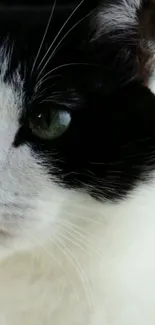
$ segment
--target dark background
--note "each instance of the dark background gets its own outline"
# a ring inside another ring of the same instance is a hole
[[[4,1],[0,1],[0,6],[17,6],[15,5],[20,6],[40,6],[51,5],[53,4],[53,0],[37,0],[39,1],[33,0],[2,0]],[[81,1],[79,0],[80,1],[74,0],[58,0],[58,3],[62,4],[62,5],[75,3],[79,3]]]
[[[15,16],[15,11],[19,16],[19,14],[28,12],[30,16],[30,11],[32,14],[34,10],[35,11],[42,13],[42,9],[44,13],[45,12],[49,10],[49,6],[51,8],[54,3],[54,0],[5,0],[0,0],[0,21],[3,20],[3,16],[7,17],[7,19],[11,19],[12,14],[13,15]],[[69,10],[73,10],[81,1],[82,0],[56,0],[56,6],[62,10],[66,9],[66,5]],[[86,0],[86,2],[89,1],[90,4],[92,0],[91,0]]]

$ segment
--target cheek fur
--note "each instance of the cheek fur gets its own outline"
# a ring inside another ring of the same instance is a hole
[[[15,38],[14,49],[11,58],[7,55],[4,43],[0,55],[0,217],[0,325],[76,325],[154,325],[155,281],[154,277],[155,263],[154,257],[155,237],[155,175],[154,171],[155,133],[155,96],[143,85],[144,79],[143,74],[147,59],[143,55],[145,45],[151,59],[148,40],[138,32],[139,18],[143,8],[143,2],[138,0],[104,0],[87,21],[76,29],[70,30],[87,12],[83,5],[79,5],[73,20],[67,26],[67,40],[47,67],[45,74],[57,67],[64,67],[59,70],[61,77],[50,78],[40,85],[39,92],[36,97],[36,74],[30,77],[34,61],[51,9],[37,11],[36,16],[34,9],[18,13],[19,9],[7,18],[8,13],[1,15],[0,21],[2,38],[9,34]],[[50,102],[51,106],[71,110],[72,119],[71,126],[63,136],[53,141],[43,141],[33,136],[28,127],[26,118],[30,111],[35,110],[43,99],[46,103],[47,97],[52,96],[53,85],[55,91],[59,91],[59,97]],[[66,10],[60,8],[51,24],[42,51],[44,55],[59,29]],[[90,31],[93,23],[95,28],[95,34]],[[142,60],[137,62],[137,52]],[[91,7],[90,1],[84,1],[87,5]],[[84,61],[90,67],[84,68]],[[78,57],[78,67],[74,65]]]

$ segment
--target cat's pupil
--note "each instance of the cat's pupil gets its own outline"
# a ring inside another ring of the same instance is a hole
[[[45,130],[49,128],[51,123],[51,115],[50,110],[46,110],[44,113],[43,115],[43,113],[39,113],[38,118],[38,124],[39,128],[45,129]]]
[[[33,128],[44,130],[48,130],[50,126],[52,119],[51,113],[49,109],[45,110],[42,114],[42,112],[37,113],[32,119],[32,122],[29,124],[33,125]]]

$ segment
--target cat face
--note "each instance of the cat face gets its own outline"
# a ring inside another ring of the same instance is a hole
[[[147,181],[148,175],[154,169],[154,161],[153,156],[155,141],[154,121],[155,117],[154,102],[154,95],[142,85],[135,74],[138,70],[137,61],[132,58],[136,47],[130,47],[130,43],[122,51],[122,42],[116,42],[102,32],[103,26],[98,26],[99,16],[97,11],[81,4],[73,8],[66,7],[65,11],[54,4],[52,8],[41,11],[15,12],[1,12],[0,83],[0,228],[1,254],[8,251],[30,247],[55,236],[59,228],[72,217],[76,220],[85,214],[85,206],[89,207],[86,214],[91,215],[92,206],[101,209],[106,202],[118,202],[126,197],[138,183]],[[100,29],[97,34],[92,25]],[[125,6],[125,10],[131,10]],[[117,53],[121,53],[116,59]]]

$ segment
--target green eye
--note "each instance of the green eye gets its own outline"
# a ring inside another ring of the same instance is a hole
[[[64,110],[46,109],[46,110],[37,114],[31,118],[29,122],[29,126],[33,134],[38,137],[45,140],[52,140],[59,137],[63,134],[65,133],[69,126],[71,121],[71,117],[70,113]]]

